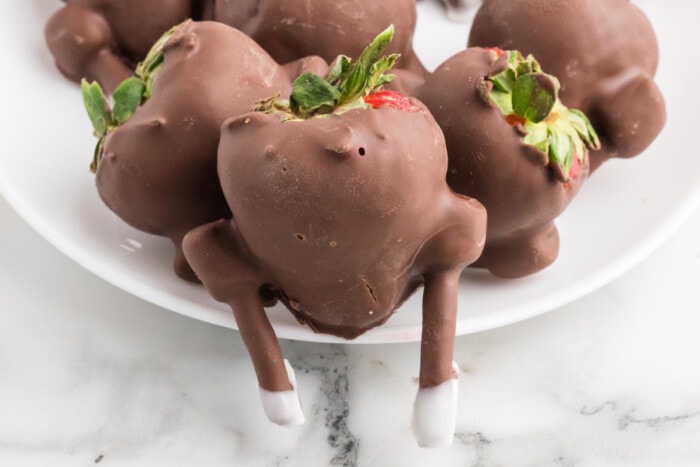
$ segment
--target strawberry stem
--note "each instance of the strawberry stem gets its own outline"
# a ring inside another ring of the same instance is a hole
[[[386,74],[394,65],[399,57],[398,53],[382,57],[383,52],[394,36],[393,24],[378,35],[354,63],[345,55],[337,56],[325,78],[310,72],[304,73],[295,80],[289,100],[280,100],[278,95],[257,103],[256,111],[281,114],[284,120],[307,119],[317,116],[343,112],[355,108],[369,108],[368,104],[364,101],[365,97],[380,90],[383,85],[394,80],[394,75]]]

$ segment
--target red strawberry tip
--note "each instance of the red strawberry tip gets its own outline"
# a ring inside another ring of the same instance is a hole
[[[580,174],[581,168],[581,163],[577,154],[575,154],[573,158],[571,167],[568,175],[569,181],[563,184],[565,189],[572,189],[574,181],[577,179]]]
[[[409,98],[402,94],[395,91],[385,90],[372,93],[363,98],[365,103],[375,109],[385,106],[392,107],[399,110],[410,112],[414,112],[418,111],[418,108],[412,104]]]
[[[494,59],[500,58],[505,52],[504,50],[498,47],[492,47],[485,50],[487,50],[493,54],[495,55]]]

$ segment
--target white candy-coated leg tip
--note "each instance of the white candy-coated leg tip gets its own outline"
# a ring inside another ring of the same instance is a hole
[[[451,446],[454,436],[456,423],[458,396],[458,378],[453,378],[437,386],[419,389],[415,400],[412,421],[413,433],[420,447],[432,448],[447,447]],[[459,373],[457,365],[453,362],[453,368]]]
[[[294,372],[286,358],[284,362],[290,382],[292,385],[292,390],[282,391],[270,391],[260,388],[260,394],[264,410],[269,420],[274,423],[283,426],[294,426],[303,424],[305,421],[297,389],[297,384]]]

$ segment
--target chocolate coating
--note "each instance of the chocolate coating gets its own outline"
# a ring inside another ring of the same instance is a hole
[[[216,171],[217,148],[221,124],[229,117],[248,112],[256,101],[279,92],[290,92],[290,80],[286,72],[247,36],[232,28],[214,22],[190,22],[180,27],[165,47],[163,66],[156,79],[154,95],[139,108],[131,119],[108,135],[96,179],[98,191],[105,204],[126,222],[140,230],[169,237],[177,247],[175,270],[182,278],[195,279],[182,254],[180,246],[182,237],[193,227],[231,215],[220,188]]]
[[[461,22],[466,20],[468,16],[469,10],[473,3],[476,3],[476,0],[440,0],[440,2],[445,8],[447,13],[447,17],[452,20]]]
[[[329,0],[315,0],[302,5],[296,0],[268,2],[257,0],[150,0],[146,2],[138,0],[68,0],[67,5],[52,16],[45,27],[46,41],[59,69],[70,79],[77,82],[84,77],[91,81],[98,81],[109,94],[125,79],[130,76],[136,64],[144,58],[152,46],[166,31],[188,18],[218,21],[241,30],[253,38],[280,63],[289,63],[308,56],[316,55],[331,63],[340,53],[356,58],[373,38],[391,23],[396,25],[396,33],[387,53],[402,54],[397,64],[399,68],[410,70],[421,78],[428,74],[413,51],[412,43],[416,20],[415,0],[396,0],[392,2],[378,2],[366,0],[355,0],[351,2],[337,2]]]
[[[221,184],[234,219],[204,226],[186,235],[184,252],[203,283],[217,300],[229,303],[239,295],[264,288],[275,291],[299,321],[318,331],[351,339],[386,321],[409,295],[428,278],[450,271],[457,285],[460,271],[480,255],[485,233],[485,211],[477,201],[453,194],[445,182],[447,161],[442,133],[423,106],[415,114],[386,107],[375,110],[352,110],[337,116],[281,123],[278,116],[255,113],[228,120],[222,128],[218,167]],[[439,335],[448,346],[454,337],[454,328]]]
[[[341,53],[356,59],[363,50],[380,32],[393,23],[397,32],[385,53],[400,53],[402,56],[396,67],[409,69],[422,75],[427,73],[413,51],[412,43],[416,20],[415,0],[395,0],[391,1],[357,0],[344,1],[328,0],[278,0],[274,1],[252,0],[215,0],[215,15],[216,20],[240,29],[254,39],[281,64],[310,55],[319,55],[330,63]]]
[[[553,262],[558,254],[559,242],[558,233],[553,221],[567,206],[587,176],[588,166],[584,166],[579,175],[566,185],[557,180],[552,170],[545,165],[543,153],[523,143],[522,136],[516,128],[507,123],[501,111],[481,97],[478,87],[489,75],[495,60],[492,54],[482,48],[471,48],[457,54],[446,61],[430,76],[418,93],[418,97],[426,104],[443,130],[449,155],[448,184],[457,192],[477,199],[484,204],[488,213],[488,224],[486,244],[483,254],[475,266],[487,268],[496,275],[507,278],[521,277],[539,271]]]
[[[136,63],[144,58],[154,43],[170,28],[190,17],[192,10],[191,0],[68,0],[66,6],[55,13],[49,20],[45,29],[45,36],[48,46],[56,61],[57,66],[70,80],[79,81],[84,77],[90,80],[98,80],[110,94],[122,80],[130,76]]]
[[[658,46],[652,26],[643,12],[627,0],[486,0],[476,15],[469,39],[469,46],[496,47],[534,55],[548,73],[558,77],[561,83],[561,99],[568,107],[580,109],[588,115],[602,140],[603,149],[591,154],[591,167],[596,168],[609,157],[632,157],[642,152],[658,135],[665,124],[666,116],[664,99],[653,79],[658,63]]]

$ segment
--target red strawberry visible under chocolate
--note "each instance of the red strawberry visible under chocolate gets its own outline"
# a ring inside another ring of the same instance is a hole
[[[449,156],[448,185],[457,192],[481,200],[488,212],[488,233],[484,252],[475,266],[484,267],[499,276],[509,278],[521,277],[542,270],[556,259],[559,246],[558,233],[553,221],[567,206],[588,174],[588,148],[598,148],[598,140],[586,117],[581,112],[568,109],[557,99],[558,81],[553,77],[543,73],[536,61],[517,52],[471,48],[457,54],[446,61],[431,75],[418,93],[418,97],[427,105],[444,132]]]
[[[124,79],[131,76],[135,65],[145,58],[152,45],[167,31],[191,16],[194,8],[192,0],[66,0],[66,6],[57,11],[49,20],[45,29],[45,35],[48,46],[56,61],[57,67],[70,79],[78,82],[83,78],[98,81],[110,95]]]
[[[234,217],[197,228],[185,236],[184,247],[188,260],[214,298],[230,305],[255,366],[269,419],[283,425],[303,422],[291,369],[285,365],[277,340],[261,305],[259,290],[275,293],[300,322],[318,331],[351,339],[385,322],[417,287],[424,285],[423,333],[419,395],[416,401],[414,428],[420,444],[432,446],[450,442],[454,428],[455,371],[452,362],[460,272],[480,255],[485,235],[485,211],[477,201],[453,194],[445,182],[447,159],[442,132],[421,102],[374,91],[391,78],[384,75],[397,57],[378,57],[392,33],[388,29],[353,63],[344,56],[337,60],[326,78],[306,72],[296,80],[288,102],[277,97],[261,102],[257,112],[231,119],[223,125],[218,164],[221,185]],[[436,386],[447,393],[436,402],[441,413],[427,415],[423,405]],[[436,431],[426,430],[429,416],[446,417]]]
[[[126,222],[140,230],[169,237],[176,246],[175,272],[185,279],[195,279],[181,252],[181,238],[193,227],[230,215],[219,184],[216,171],[216,158],[221,124],[228,118],[250,111],[257,100],[273,92],[289,92],[291,82],[286,69],[279,66],[252,40],[240,32],[222,24],[210,22],[187,22],[165,35],[156,45],[137,71],[137,76],[122,83],[114,93],[114,105],[111,112],[105,112],[105,100],[97,85],[84,85],[87,103],[97,135],[100,139],[93,164],[98,191],[105,204]],[[328,69],[321,59],[309,59],[298,64],[316,69]]]
[[[580,109],[588,115],[601,138],[603,150],[591,152],[591,168],[594,169],[610,157],[631,157],[640,153],[650,145],[665,125],[666,115],[664,100],[653,79],[658,63],[658,46],[653,29],[643,12],[628,0],[486,0],[475,17],[469,40],[469,46],[498,47],[517,50],[536,56],[544,68],[561,80],[561,99],[569,107]]]

